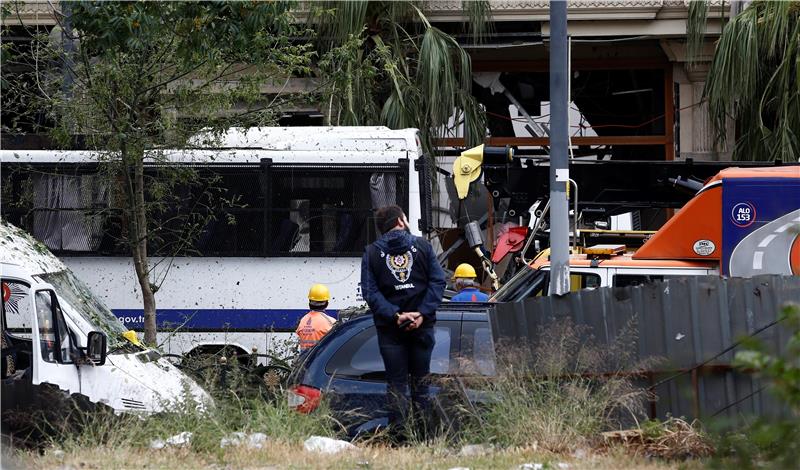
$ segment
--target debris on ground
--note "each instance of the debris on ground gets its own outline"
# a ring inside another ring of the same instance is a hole
[[[185,431],[170,437],[165,440],[157,439],[151,441],[150,446],[151,449],[162,449],[166,447],[182,447],[186,446],[190,444],[193,433],[191,432]]]
[[[225,448],[233,445],[234,447],[244,445],[251,449],[261,449],[268,438],[265,433],[255,433],[249,434],[242,432],[235,432],[221,439],[220,444],[220,448]]]
[[[543,470],[544,466],[543,464],[539,463],[525,463],[518,466],[516,470]]]
[[[517,470],[539,470],[552,469],[556,468],[561,470],[565,470],[570,468],[570,464],[559,462],[554,464],[550,463],[545,464],[539,463],[527,463],[521,464],[517,466]]]
[[[572,454],[573,459],[582,460],[587,458],[589,454],[589,450],[582,448],[580,448],[575,450]]]
[[[647,422],[637,429],[606,432],[602,433],[606,446],[620,445],[631,452],[649,457],[656,457],[666,459],[678,459],[697,458],[710,456],[714,451],[709,439],[698,427],[697,421],[690,423],[678,418],[670,418],[664,422],[652,421]]]
[[[335,454],[344,451],[357,449],[356,446],[346,441],[334,439],[333,438],[318,436],[311,436],[304,443],[305,450],[309,452],[315,452],[329,454]]]
[[[487,454],[491,451],[491,447],[481,444],[472,444],[463,446],[458,453],[458,455],[464,457],[479,456]]]

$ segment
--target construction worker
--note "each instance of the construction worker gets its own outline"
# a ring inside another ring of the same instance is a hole
[[[314,284],[311,288],[308,295],[309,305],[310,311],[302,317],[296,329],[296,332],[299,338],[301,353],[305,352],[317,344],[331,329],[336,321],[336,320],[324,312],[327,307],[330,299],[330,293],[328,287],[322,284]]]
[[[477,275],[475,269],[470,264],[462,263],[456,269],[453,277],[454,285],[457,294],[451,298],[451,301],[458,302],[488,302],[489,296],[478,289],[478,285],[476,281]]]

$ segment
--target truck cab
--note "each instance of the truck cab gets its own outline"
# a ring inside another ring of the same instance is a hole
[[[571,255],[570,260],[570,281],[571,291],[590,288],[605,287],[621,287],[645,284],[678,277],[718,274],[716,264],[709,262],[685,261],[676,260],[655,262],[648,260],[637,260],[632,258],[631,254],[621,254],[596,257],[589,248],[589,253]],[[489,300],[496,302],[514,302],[537,296],[548,295],[550,264],[546,256],[547,252],[544,252],[525,269],[500,288]]]
[[[599,287],[620,287],[695,275],[718,275],[736,277],[750,277],[761,274],[800,275],[800,166],[756,168],[727,168],[711,178],[684,207],[638,249],[629,253],[624,245],[600,245],[584,248],[570,257],[571,290]],[[550,265],[548,257],[549,252],[545,249],[491,297],[492,301],[503,302],[519,301],[532,296],[547,295]]]
[[[188,399],[200,407],[211,406],[211,399],[206,392],[153,349],[144,346],[78,278],[40,243],[23,231],[4,221],[0,221],[0,276],[2,284],[2,309],[0,316],[2,327],[2,395],[3,428],[13,427],[15,413],[45,410],[52,413],[56,407],[68,413],[71,403],[109,408],[116,412],[160,412]]]

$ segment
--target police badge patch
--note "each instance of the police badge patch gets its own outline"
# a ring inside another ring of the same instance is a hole
[[[411,251],[404,252],[406,253],[396,255],[386,254],[386,263],[393,276],[400,282],[405,282],[409,277],[411,273],[413,264],[413,257]]]

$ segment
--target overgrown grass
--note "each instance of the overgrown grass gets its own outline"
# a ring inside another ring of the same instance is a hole
[[[339,430],[323,408],[320,413],[308,415],[300,414],[289,408],[284,401],[267,402],[261,399],[240,399],[231,393],[226,400],[217,400],[217,406],[211,409],[202,410],[188,400],[181,408],[169,413],[162,413],[144,417],[127,415],[117,416],[110,412],[88,413],[77,411],[73,418],[79,420],[79,427],[72,426],[50,437],[51,446],[70,452],[93,447],[118,448],[149,448],[154,438],[163,440],[186,431],[193,433],[188,446],[192,451],[207,454],[219,454],[223,451],[220,445],[221,439],[234,432],[263,433],[273,440],[289,443],[299,442],[312,435],[336,436]]]
[[[502,446],[532,446],[552,452],[561,453],[592,445],[598,440],[600,432],[618,428],[623,424],[635,424],[643,416],[647,393],[645,389],[636,386],[630,377],[617,372],[636,369],[642,365],[631,364],[630,331],[620,336],[616,344],[610,348],[596,346],[592,341],[589,332],[563,322],[558,324],[554,323],[541,334],[534,344],[498,349],[506,351],[499,355],[498,376],[488,383],[489,402],[468,412],[469,422],[459,436],[462,441],[493,443]]]
[[[425,436],[412,431],[405,446],[394,450],[384,434],[357,441],[358,450],[335,456],[321,456],[303,451],[302,442],[312,435],[343,437],[343,427],[333,418],[325,402],[311,415],[298,414],[281,399],[269,400],[241,389],[247,381],[232,375],[226,387],[214,390],[217,406],[202,413],[191,401],[172,412],[144,417],[118,416],[108,413],[79,414],[80,430],[70,427],[52,437],[45,453],[23,451],[17,455],[34,467],[52,466],[54,462],[74,465],[88,459],[107,467],[125,467],[125,459],[144,459],[144,467],[172,468],[176,465],[195,467],[224,463],[239,467],[273,465],[283,468],[435,468],[461,466],[480,468],[507,468],[530,462],[550,463],[553,469],[559,461],[570,461],[573,468],[665,467],[660,463],[647,463],[639,458],[620,457],[606,446],[593,447],[601,441],[600,433],[633,422],[642,414],[646,393],[625,376],[613,373],[630,366],[631,334],[621,334],[619,344],[604,349],[593,344],[589,332],[565,323],[551,325],[532,344],[504,349],[496,365],[497,375],[488,379],[463,374],[438,381],[442,388],[432,417],[439,428]],[[269,437],[263,449],[220,447],[221,439],[235,432],[264,433]],[[152,450],[149,445],[154,438],[164,440],[187,430],[193,434],[187,447]],[[463,455],[458,452],[464,444],[483,444],[485,449],[477,455]],[[476,370],[475,365],[461,360],[461,370]],[[578,449],[585,455],[580,463],[571,455]],[[51,449],[63,451],[57,459]],[[589,371],[606,374],[589,375]]]

